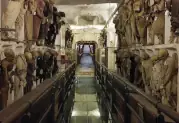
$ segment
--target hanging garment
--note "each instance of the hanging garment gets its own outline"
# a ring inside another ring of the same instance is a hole
[[[61,18],[65,18],[65,16],[66,16],[64,12],[60,12],[60,10],[57,14],[57,33],[58,35],[60,28],[61,30],[61,26],[65,24],[65,21]]]
[[[54,56],[55,55],[51,54],[50,58],[49,58],[47,63],[48,67],[48,71],[47,75],[49,78],[53,76],[52,75],[54,64]]]
[[[4,13],[3,12],[2,21],[2,28],[7,28],[11,29],[14,28],[15,24],[15,22],[19,14],[21,6],[21,3],[17,1],[9,1],[8,5]],[[5,31],[7,32],[2,32],[2,39],[13,38],[15,38],[15,34],[11,33],[13,32],[9,32]]]
[[[52,74],[53,76],[58,72],[59,68],[57,61],[57,57],[54,57],[54,62]]]
[[[16,62],[16,68],[15,72],[16,70],[15,81],[15,91],[14,89],[15,100],[17,100],[23,96],[24,94],[24,86],[26,86],[26,82],[27,68],[27,63],[25,58],[24,55],[19,55],[18,57],[17,55]]]
[[[3,14],[6,10],[9,2],[9,0],[1,0],[1,11]]]
[[[137,30],[136,23],[137,23],[136,20],[135,16],[133,12],[131,12],[130,22],[131,26],[132,36],[132,44],[135,44],[139,42],[137,42],[138,38]]]
[[[55,28],[53,24],[53,5],[51,4],[49,4],[49,8],[48,11],[49,9],[47,19],[47,24],[45,30],[46,28],[45,32],[47,32],[47,34],[45,38],[45,44],[48,45],[53,45],[53,42],[52,44],[54,37],[57,38],[53,35],[55,34],[54,31],[55,33]]]
[[[163,83],[164,87],[161,92],[163,92],[162,95],[163,99],[162,97],[162,103],[167,105],[172,106],[173,109],[176,109],[177,99],[176,101],[177,91],[177,79],[178,69],[178,65],[177,54],[173,54],[173,56],[172,57],[168,57],[164,63],[165,69],[166,67],[164,79],[162,85]]]
[[[67,48],[71,48],[72,46],[73,37],[72,30],[71,31],[68,27],[65,33],[65,45]]]
[[[135,79],[135,72],[137,65],[136,61],[135,60],[135,56],[131,56],[130,59],[131,63],[130,72],[130,82],[133,83],[134,83]]]
[[[58,19],[57,12],[58,12],[56,7],[53,7],[53,23],[55,26],[56,31],[55,29],[56,34],[60,33],[59,32],[58,29],[59,31],[59,25],[58,27],[59,23],[58,25]]]
[[[40,84],[42,82],[44,77],[43,76],[43,67],[44,61],[43,56],[38,56],[36,62],[37,60],[37,68],[36,73],[36,77],[40,79]]]
[[[171,17],[172,26],[177,27],[175,28],[179,28],[179,6],[178,8],[179,4],[179,1],[177,0],[172,0],[172,8],[171,13],[172,19]]]
[[[55,25],[54,24],[50,24],[49,29],[47,35],[45,39],[46,43],[46,45],[54,45],[56,37],[56,32]]]
[[[9,87],[5,84],[4,80],[5,81],[4,75],[5,75],[2,65],[1,63],[0,68],[0,88],[1,92],[0,97],[0,110],[4,109],[6,106],[7,102],[8,98],[7,100],[8,96],[7,98],[8,94],[8,89]]]
[[[45,2],[44,10],[43,11],[44,17],[47,17],[49,14],[50,9],[49,11],[50,8],[48,7],[50,7],[48,2],[47,1],[43,1]]]
[[[45,56],[44,59],[43,71],[43,75],[44,79],[43,77],[44,80],[49,78],[52,77],[52,71],[53,65],[52,67],[53,62],[53,58],[51,55],[49,58]]]
[[[48,31],[50,24],[46,22],[44,24],[43,22],[40,26],[39,36],[38,39],[43,39],[47,38]]]
[[[147,42],[146,41],[147,32],[146,23],[146,18],[142,17],[137,17],[137,22],[136,20],[138,32],[140,39],[140,43],[144,45],[146,45]]]
[[[35,63],[28,63],[27,68],[27,76],[26,77],[27,85],[24,90],[25,90],[25,93],[27,93],[31,91],[32,89],[34,79],[34,75],[33,74],[35,70]]]
[[[36,0],[29,0],[28,3],[28,9],[25,15],[25,39],[28,40],[33,40],[33,16],[37,9],[37,4]]]
[[[48,23],[53,23],[53,4],[49,4],[48,7],[49,5],[48,9],[48,13],[47,20],[48,18]]]
[[[2,27],[5,28],[12,28],[15,24],[15,22],[19,14],[21,6],[21,3],[17,1],[9,1],[8,5],[4,13],[3,12],[2,21]]]
[[[152,91],[152,95],[155,96],[160,100],[161,98],[161,96],[159,92],[157,91],[160,90],[160,87],[163,82],[164,77],[166,70],[165,72],[164,65],[164,61],[162,60],[158,60],[160,61],[157,61],[154,65],[152,69],[153,69],[152,72],[151,82],[150,83]]]
[[[33,38],[33,16],[30,11],[27,11],[24,17],[25,21],[25,39],[28,40],[32,40]]]
[[[0,81],[1,79],[0,84],[0,91],[1,89],[0,99],[1,103],[0,101],[0,109],[3,109],[7,107],[8,99],[9,85],[9,81],[10,77],[8,73],[8,72],[12,71],[14,64],[11,62],[7,61],[7,59],[3,59],[5,60],[2,60],[1,65],[1,70]]]
[[[155,19],[152,25],[152,29],[153,33],[152,37],[153,39],[152,39],[154,43],[154,38],[155,35],[158,36],[160,43],[160,44],[164,43],[164,36],[163,38],[164,34],[165,20],[165,12],[162,12],[155,14]]]
[[[23,31],[24,32],[23,25],[24,27],[24,16],[27,10],[27,6],[24,5],[24,2],[21,6],[20,12],[15,22],[15,25],[17,33],[18,40],[23,40],[23,38],[24,38],[22,34],[24,33],[21,33]]]
[[[136,67],[135,70],[134,77],[135,75],[134,84],[138,86],[138,87],[143,89],[144,86],[142,78],[142,73],[141,66],[142,68],[140,58],[139,56],[135,56]]]
[[[39,36],[40,26],[42,22],[44,16],[44,12],[43,14],[44,10],[45,4],[43,0],[37,0],[37,6],[36,15],[33,16],[33,27],[34,25],[33,34],[33,39],[37,40]]]
[[[43,14],[44,16],[42,22],[40,26],[39,36],[38,39],[45,39],[45,38],[47,34],[49,25],[47,21],[48,19],[47,18],[49,14],[50,10],[50,8],[48,7],[50,7],[48,2],[47,1],[43,1],[45,2],[44,6],[45,5],[43,10]]]
[[[145,91],[147,94],[151,94],[151,90],[150,83],[152,74],[152,70],[153,64],[152,60],[149,59],[147,60],[142,61],[142,72],[143,80],[145,87]]]
[[[53,23],[57,23],[57,12],[58,12],[56,7],[53,7]]]
[[[179,6],[178,8],[179,4],[179,1],[177,0],[166,0],[166,4],[168,9],[171,13],[171,20],[172,30],[171,28],[172,33],[175,33],[179,28]],[[173,40],[170,42],[173,42],[174,39],[170,39]],[[173,37],[176,35],[172,34]]]
[[[65,33],[65,46],[66,48],[70,37],[70,31],[68,27]]]

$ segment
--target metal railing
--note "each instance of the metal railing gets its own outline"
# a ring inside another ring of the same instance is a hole
[[[101,89],[102,94],[101,92],[99,95],[103,106],[103,108],[107,108],[102,110],[107,111],[106,115],[103,117],[108,117],[109,114],[111,114],[113,122],[114,123],[179,123],[179,113],[176,112],[169,107],[165,105],[162,104],[152,97],[148,95],[147,95],[140,89],[123,78],[118,75],[114,73],[109,72],[107,68],[103,65],[96,61],[95,66],[95,74]]]
[[[76,64],[72,63],[64,72],[58,74],[51,78],[46,80],[40,85],[35,89],[27,94],[17,101],[5,109],[0,112],[0,123],[54,123],[58,121],[58,122],[63,123],[67,123],[70,118],[69,114],[70,114],[73,105],[74,89],[74,85]]]

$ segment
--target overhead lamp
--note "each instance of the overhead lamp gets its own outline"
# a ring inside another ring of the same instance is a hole
[[[70,28],[74,30],[77,29],[84,29],[95,28],[101,30],[104,28],[104,25],[94,25],[80,26],[74,25],[70,25]]]

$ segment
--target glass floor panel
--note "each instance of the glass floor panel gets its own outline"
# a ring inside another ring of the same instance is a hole
[[[101,121],[100,114],[97,101],[97,94],[96,82],[94,78],[94,68],[88,68],[80,66],[77,69],[76,73],[77,81],[75,89],[75,95],[73,111],[72,112],[71,123],[102,123]]]

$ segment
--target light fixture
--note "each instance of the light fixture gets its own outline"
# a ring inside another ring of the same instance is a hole
[[[70,28],[73,30],[78,29],[76,30],[81,29],[86,29],[93,28],[101,30],[104,28],[104,25],[92,25],[82,26],[74,25],[70,25]]]
[[[72,111],[72,116],[76,116],[77,114],[77,112],[76,111]]]
[[[94,110],[89,112],[90,117],[91,116],[100,117],[100,115],[101,117],[100,112],[98,108]]]

